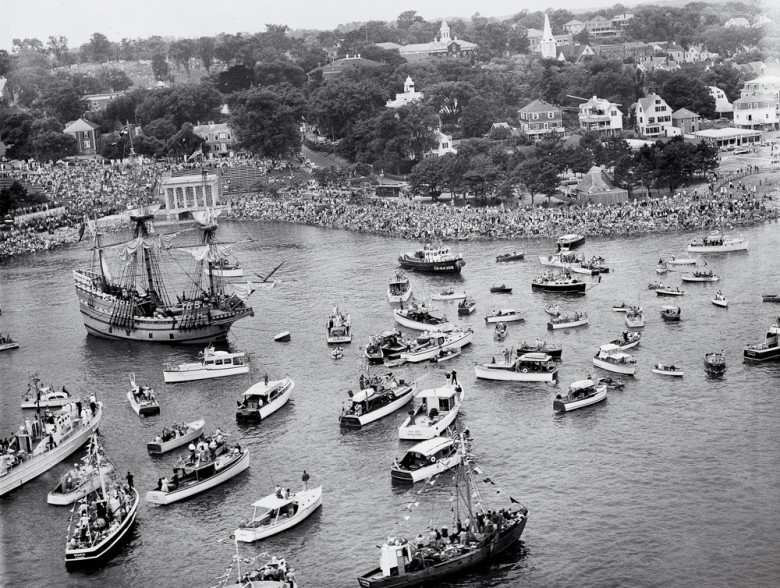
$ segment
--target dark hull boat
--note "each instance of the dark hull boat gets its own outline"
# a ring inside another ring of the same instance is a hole
[[[575,234],[562,235],[557,241],[558,250],[571,250],[577,248],[581,246],[585,243],[585,238],[583,235]]]
[[[416,251],[403,253],[399,256],[398,261],[402,268],[412,271],[428,273],[459,273],[466,264],[461,255],[452,253],[449,247],[443,246],[437,246],[426,244],[424,248]]]
[[[777,322],[770,327],[766,335],[764,342],[756,344],[750,344],[745,347],[743,353],[744,359],[754,361],[763,361],[776,360],[780,359],[780,317]]]
[[[549,344],[545,342],[538,342],[534,344],[529,344],[524,341],[517,349],[517,355],[519,356],[530,353],[544,353],[556,360],[560,360],[562,355],[562,346],[555,344]]]
[[[500,255],[496,257],[496,262],[508,262],[515,261],[524,260],[524,252],[519,253],[508,253]]]

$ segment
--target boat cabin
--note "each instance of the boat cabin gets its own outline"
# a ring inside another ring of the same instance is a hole
[[[286,380],[282,380],[270,386],[263,388],[259,391],[255,390],[255,385],[243,394],[244,401],[242,407],[249,410],[258,410],[262,407],[271,403],[278,398],[284,393],[285,389]]]
[[[418,411],[423,412],[433,421],[442,414],[445,414],[454,408],[457,403],[457,398],[461,391],[460,385],[452,386],[448,385],[439,388],[423,390],[418,396],[421,401]]]
[[[565,398],[570,401],[573,401],[585,398],[597,392],[594,382],[590,379],[585,379],[587,380],[576,381],[571,384],[568,390],[568,394]]]
[[[353,414],[358,416],[375,410],[384,406],[397,399],[393,389],[400,385],[393,379],[383,384],[381,389],[378,390],[373,387],[366,388],[356,393],[348,392],[349,399],[345,414]],[[404,385],[403,379],[399,384]]]
[[[533,352],[523,354],[518,357],[515,363],[515,371],[552,371],[556,368],[551,356],[545,353]]]
[[[610,342],[609,344],[601,345],[597,357],[598,359],[612,363],[621,364],[628,363],[634,358],[629,354],[625,353],[620,346]]]
[[[406,567],[411,562],[412,556],[412,550],[411,546],[406,539],[388,538],[388,542],[381,546],[380,563],[380,569],[383,577],[398,576],[403,576],[407,574]]]
[[[272,526],[279,522],[280,518],[285,517],[290,518],[295,515],[298,510],[299,506],[298,502],[293,497],[281,498],[277,495],[269,495],[253,503],[252,502],[253,512],[252,520],[247,524],[242,524],[240,528],[255,528],[263,526]]]
[[[397,463],[399,468],[413,471],[427,466],[453,455],[458,451],[452,439],[440,437],[436,437],[417,444],[408,450],[402,459]]]
[[[222,351],[213,352],[213,351],[206,355],[203,363],[206,366],[217,366],[221,367],[228,366],[244,366],[244,358],[243,354],[239,355],[235,355]]]

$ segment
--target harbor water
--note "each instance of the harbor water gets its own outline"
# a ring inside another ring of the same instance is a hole
[[[581,252],[604,257],[613,271],[600,279],[582,276],[590,285],[586,296],[571,297],[531,292],[531,279],[543,271],[537,257],[555,252],[553,240],[455,243],[467,262],[460,276],[410,274],[418,299],[452,285],[477,299],[477,311],[469,317],[457,317],[456,302],[432,303],[454,321],[474,329],[474,342],[454,361],[398,367],[395,376],[408,380],[427,374],[423,387],[441,386],[452,368],[467,391],[459,422],[471,431],[473,457],[493,479],[530,509],[529,521],[520,544],[489,567],[452,581],[451,586],[776,586],[780,580],[779,537],[780,364],[743,364],[742,346],[761,340],[780,312],[780,305],[762,303],[760,294],[780,291],[778,224],[771,223],[741,232],[750,239],[750,252],[707,256],[708,265],[723,278],[717,283],[681,283],[678,272],[659,277],[654,270],[659,257],[686,256],[685,247],[697,234],[661,234],[614,240],[589,238]],[[205,418],[208,433],[219,427],[252,453],[249,470],[207,493],[164,508],[141,504],[131,539],[103,566],[93,571],[66,571],[63,557],[70,509],[46,505],[46,496],[78,454],[0,500],[0,586],[214,586],[230,565],[236,548],[229,536],[251,513],[250,503],[272,492],[276,484],[298,490],[304,468],[312,485],[323,485],[323,507],[299,526],[264,541],[239,547],[242,559],[264,553],[288,558],[301,587],[357,586],[356,577],[378,566],[379,546],[391,532],[411,539],[449,509],[444,490],[427,491],[408,522],[402,517],[419,490],[391,484],[390,465],[411,444],[398,440],[397,428],[406,416],[405,409],[361,430],[342,430],[337,420],[349,390],[356,391],[365,365],[361,354],[369,336],[395,327],[385,292],[399,253],[420,244],[362,234],[282,224],[222,222],[220,240],[253,239],[235,248],[249,278],[257,280],[283,261],[275,288],[252,295],[255,316],[233,325],[228,346],[251,355],[250,375],[178,384],[163,384],[162,365],[195,360],[198,347],[115,342],[86,335],[78,308],[71,271],[91,265],[91,253],[85,243],[0,263],[0,329],[20,341],[20,348],[0,354],[0,436],[8,436],[24,419],[19,405],[31,375],[85,397],[94,392],[106,408],[100,429],[106,453],[122,475],[130,470],[141,495],[170,473],[179,452],[150,458],[144,445],[168,424]],[[630,352],[638,359],[638,374],[600,404],[559,416],[552,411],[553,398],[575,380],[610,375],[591,365],[599,346],[620,336],[625,318],[610,307],[621,302],[643,306],[646,323],[641,344]],[[501,357],[504,349],[538,337],[564,345],[558,385],[476,381],[473,364]],[[290,403],[264,422],[246,427],[235,422],[236,399],[267,372],[272,380],[288,376],[296,382]],[[351,314],[354,338],[340,361],[333,360],[325,340],[326,317],[336,303]],[[140,420],[125,399],[132,371],[139,382],[154,386],[162,415]],[[547,331],[544,307],[557,303],[564,313],[585,310],[591,324],[571,331]],[[518,309],[527,313],[526,322],[509,324],[509,338],[499,344],[483,318],[493,309]],[[646,288],[654,279],[687,291],[670,302],[683,309],[680,323],[663,323],[659,306],[670,303]],[[724,377],[715,380],[704,373],[704,354],[724,349],[728,367]],[[684,367],[684,378],[665,378],[650,371],[658,361]],[[172,281],[181,281],[192,265],[185,255],[168,267]],[[494,257],[513,250],[526,250],[526,261],[498,264]],[[709,299],[720,288],[730,300],[727,310],[713,306]],[[493,283],[514,287],[512,295],[489,294]],[[274,343],[274,334],[289,329],[291,342]],[[430,507],[427,498],[442,498],[444,502]]]

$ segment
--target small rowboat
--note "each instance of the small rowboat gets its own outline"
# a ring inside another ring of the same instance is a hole
[[[660,314],[663,320],[670,321],[679,321],[681,318],[681,311],[680,307],[673,306],[669,305],[661,306]]]
[[[274,336],[274,341],[279,342],[289,342],[291,339],[291,335],[289,331],[284,331]]]
[[[508,253],[500,255],[496,257],[496,262],[507,262],[520,260],[524,260],[524,252],[517,253],[516,251],[512,253]]]
[[[508,333],[508,328],[506,324],[502,323],[497,323],[495,330],[495,336],[497,340],[501,341],[505,339]]]
[[[465,291],[461,292],[457,292],[450,288],[445,290],[438,294],[431,294],[431,300],[461,300],[466,298],[466,295]]]
[[[383,364],[386,367],[395,368],[393,367],[398,367],[405,364],[407,360],[399,358],[397,359],[385,360]]]
[[[657,296],[673,297],[680,296],[684,296],[684,290],[681,290],[678,288],[673,289],[669,288],[664,289],[657,289],[656,292]]]
[[[135,378],[135,374],[130,374],[131,389],[127,392],[127,397],[132,408],[139,416],[143,417],[156,415],[160,414],[160,407],[155,397],[154,391],[151,387],[136,384]]]
[[[486,323],[500,323],[524,321],[524,317],[522,312],[512,309],[504,309],[500,310],[494,310],[487,316],[485,318]]]
[[[181,434],[172,437],[164,441],[162,435],[147,444],[147,451],[151,454],[162,454],[188,443],[193,440],[198,438],[202,434],[205,423],[205,419],[199,419],[189,423],[185,423],[180,427],[174,425],[173,430]]]
[[[490,292],[493,293],[510,294],[512,293],[512,289],[511,287],[507,287],[504,283],[499,286],[495,286],[495,285],[490,288]]]
[[[652,372],[657,374],[675,377],[682,377],[684,374],[684,370],[681,368],[674,365],[665,365],[661,363],[653,365]]]
[[[548,330],[552,330],[573,328],[587,325],[589,321],[586,312],[576,312],[572,315],[560,316],[553,317],[547,324]]]
[[[669,269],[666,263],[665,262],[663,263],[659,263],[656,267],[655,271],[659,274],[664,274],[668,273]]]
[[[621,389],[625,386],[625,382],[623,380],[610,377],[605,377],[603,378],[599,378],[597,382],[598,386],[606,385],[608,389]]]
[[[762,300],[763,302],[767,302],[780,303],[780,294],[763,294],[762,296]]]
[[[331,353],[331,357],[335,360],[337,360],[343,358],[344,353],[342,348],[335,348]]]
[[[474,299],[466,298],[458,304],[458,314],[467,316],[474,312],[476,307],[476,303]]]
[[[631,306],[624,304],[626,303],[622,301],[620,305],[613,305],[612,307],[612,311],[615,312],[619,312],[624,313],[628,311],[631,307]]]
[[[728,307],[728,302],[722,292],[718,291],[711,300],[711,303],[716,306],[725,308]]]
[[[559,316],[560,314],[560,310],[559,305],[552,305],[544,309],[546,313],[552,316]]]
[[[673,256],[666,260],[666,265],[674,265],[681,266],[696,265],[697,261],[695,258],[676,258]]]
[[[432,362],[438,363],[452,359],[459,356],[461,353],[461,348],[447,348],[449,349],[444,349],[439,352],[439,355],[431,359]]]

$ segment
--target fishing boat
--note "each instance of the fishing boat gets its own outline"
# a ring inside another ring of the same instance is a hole
[[[436,436],[416,444],[406,451],[401,459],[395,459],[390,469],[391,477],[394,481],[409,483],[415,483],[452,468],[461,463],[462,456],[452,438]]]
[[[571,277],[569,274],[555,274],[548,272],[548,273],[538,276],[532,280],[532,290],[560,293],[585,293],[587,284],[578,278]]]
[[[728,302],[725,296],[719,289],[714,296],[710,300],[713,305],[724,308],[728,307]]]
[[[466,298],[466,293],[462,291],[460,292],[455,291],[453,288],[447,288],[437,294],[431,294],[431,300],[460,300]]]
[[[435,519],[427,519],[422,526],[443,530],[441,541],[426,542],[420,533],[416,539],[402,537],[395,531],[380,547],[379,566],[360,576],[358,582],[362,588],[402,588],[425,585],[438,585],[448,577],[461,576],[495,558],[518,542],[526,525],[529,511],[508,493],[500,492],[495,480],[470,459],[465,458],[465,443],[461,440],[459,447],[461,458],[451,482],[451,491],[443,493],[428,492],[434,482],[438,483],[439,476],[434,476],[417,494],[426,498],[441,497],[444,507],[425,511],[439,513]],[[409,520],[423,498],[410,501],[402,519]],[[477,512],[483,513],[488,511],[496,513],[493,517],[477,516]],[[500,498],[508,499],[507,503],[497,504],[490,501]]]
[[[695,258],[678,258],[675,256],[670,256],[665,262],[668,266],[683,266],[696,265],[697,261]],[[670,267],[670,269],[675,269],[672,267]]]
[[[129,374],[131,387],[127,394],[127,397],[131,407],[139,416],[143,417],[156,415],[160,413],[160,407],[156,399],[154,391],[151,387],[137,384],[135,380],[135,374]]]
[[[641,328],[645,326],[644,319],[642,308],[637,306],[632,306],[626,313],[625,321],[626,325],[630,328]]]
[[[500,322],[496,324],[494,332],[494,336],[497,340],[502,341],[505,339],[508,333],[508,327],[504,322]]]
[[[726,370],[726,360],[724,352],[712,352],[705,354],[704,360],[705,368],[710,375],[722,375]]]
[[[567,234],[558,238],[556,242],[559,251],[563,251],[575,249],[581,246],[585,243],[585,236],[580,234]]]
[[[13,339],[10,334],[6,334],[0,333],[0,352],[15,349],[19,347],[18,342]]]
[[[219,244],[214,238],[216,218],[211,211],[192,211],[202,233],[202,243],[196,247],[178,247],[195,258],[195,271],[187,273],[191,282],[180,294],[170,295],[173,286],[165,282],[169,273],[162,259],[163,252],[171,249],[175,236],[156,233],[152,225],[153,209],[142,208],[130,212],[130,219],[134,226],[132,240],[118,245],[122,264],[117,276],[111,275],[100,233],[94,232],[93,269],[74,270],[75,289],[86,330],[91,335],[114,339],[151,342],[203,344],[226,339],[230,328],[236,321],[254,315],[253,309],[245,304],[254,289],[250,284],[225,283],[222,278],[204,269],[225,258],[232,252],[232,245]]]
[[[636,369],[636,360],[631,355],[626,353],[618,346],[610,343],[600,346],[599,351],[593,356],[593,364],[598,367],[611,372],[629,375],[635,375]]]
[[[431,273],[459,273],[465,264],[461,254],[454,254],[449,247],[439,244],[426,244],[423,248],[414,251],[403,253],[399,256],[398,261],[402,268],[412,271]]]
[[[685,292],[684,290],[680,290],[679,287],[675,287],[675,289],[670,288],[656,289],[656,295],[660,297],[676,297],[683,296]]]
[[[458,305],[458,314],[462,316],[467,316],[475,312],[476,306],[476,301],[472,298],[467,297],[462,301]]]
[[[213,346],[207,346],[199,355],[200,361],[183,363],[176,365],[166,363],[163,370],[164,383],[175,383],[208,379],[244,374],[249,372],[248,360],[244,352],[216,351]]]
[[[348,393],[348,399],[342,409],[339,421],[342,426],[349,427],[361,427],[384,417],[399,409],[411,401],[417,389],[419,380],[408,384],[402,379],[396,380],[391,373],[381,376],[374,376],[367,378],[361,377],[361,388],[359,392],[353,394],[351,389]]]
[[[412,294],[412,290],[410,281],[407,275],[402,270],[398,270],[388,286],[387,295],[389,302],[394,303],[403,302],[407,301]]]
[[[775,360],[780,359],[780,316],[777,321],[770,326],[763,342],[754,344],[748,344],[743,351],[744,360],[760,361]]]
[[[489,324],[492,323],[501,323],[525,321],[523,313],[514,309],[502,309],[500,310],[492,310],[490,314],[485,317],[485,322]]]
[[[522,260],[524,259],[525,253],[523,252],[518,252],[514,251],[511,253],[507,253],[496,256],[496,262],[500,263],[501,262],[508,262]]]
[[[780,303],[780,294],[763,294],[762,296],[762,300],[763,302],[767,302]]]
[[[249,451],[236,445],[232,446],[225,443],[214,450],[203,449],[186,460],[180,458],[179,462],[173,467],[174,474],[170,481],[165,478],[160,479],[158,488],[147,492],[145,496],[145,502],[156,505],[167,505],[193,496],[208,490],[231,479],[248,468],[249,464]]]
[[[77,414],[76,405],[71,404],[56,412],[46,410],[42,415],[36,413],[32,419],[27,418],[21,427],[11,435],[9,445],[4,453],[0,453],[0,496],[5,494],[42,474],[68,457],[85,444],[100,423],[103,410],[102,403],[97,402],[93,411],[91,407],[85,407],[81,415]]]
[[[408,308],[394,309],[393,314],[395,322],[407,328],[415,330],[449,332],[455,328],[454,324],[448,320],[445,316],[437,316],[432,314],[430,310],[423,304],[415,304]]]
[[[408,362],[416,363],[429,360],[437,357],[440,351],[447,349],[459,349],[471,343],[474,332],[470,329],[463,330],[457,329],[448,333],[434,332],[426,332],[418,336],[408,349],[400,353],[399,359]]]
[[[680,377],[684,376],[684,372],[683,368],[673,365],[675,364],[666,365],[662,363],[656,363],[652,368],[652,372],[661,375],[676,377]]]
[[[275,342],[289,342],[291,339],[291,333],[288,331],[283,331],[273,337],[275,338],[273,338]]]
[[[369,336],[369,341],[364,351],[364,355],[370,364],[384,363],[385,358],[397,358],[401,352],[406,350],[411,343],[404,338],[400,331],[396,329],[390,331],[386,331],[378,335]]]
[[[398,429],[399,438],[405,440],[417,440],[430,439],[443,434],[455,421],[466,392],[459,382],[449,381],[446,385],[435,388],[422,390],[416,397],[420,402],[409,410],[409,415]]]
[[[666,321],[681,321],[681,309],[682,308],[670,305],[665,305],[661,307],[660,314],[662,319]]]
[[[508,381],[537,382],[551,382],[557,377],[558,367],[550,355],[543,353],[526,353],[518,356],[516,360],[502,361],[496,362],[495,358],[491,363],[475,364],[476,377],[482,379]]]
[[[335,360],[337,360],[342,359],[344,355],[344,351],[342,347],[338,347],[334,349],[333,349],[331,353],[331,358]]]
[[[350,315],[340,310],[338,306],[334,306],[332,312],[328,318],[326,326],[327,331],[326,338],[328,344],[341,344],[350,343],[352,339],[351,324]]]
[[[169,427],[165,427],[161,434],[156,435],[153,440],[147,443],[147,450],[149,454],[154,454],[159,455],[165,453],[199,438],[202,434],[205,423],[205,419],[199,419],[188,423],[175,423]]]
[[[61,477],[57,485],[47,496],[47,503],[52,505],[63,506],[74,503],[99,488],[101,483],[100,479],[101,475],[105,477],[110,475],[113,470],[112,464],[106,460],[100,466],[101,471],[99,473],[94,458],[91,445],[86,456],[81,459],[81,463],[77,463],[65,473]]]
[[[241,563],[242,559],[237,553],[234,557],[237,567],[237,583],[227,584],[232,568],[232,564],[227,570],[221,578],[221,582],[214,588],[298,588],[293,568],[288,566],[284,558],[271,557],[265,564],[250,571],[241,573]],[[267,553],[263,553],[249,560],[242,560],[247,563],[252,563],[258,558],[268,559]]]
[[[570,314],[551,317],[547,324],[548,330],[553,330],[573,328],[579,327],[587,325],[589,321],[587,315],[583,310],[578,312],[574,312],[571,316]]]
[[[490,291],[491,293],[510,294],[512,293],[512,288],[505,285],[504,283],[500,285],[495,285],[491,286]]]
[[[51,385],[45,386],[36,375],[33,375],[21,403],[21,409],[54,408],[58,408],[71,403],[75,404],[82,402],[79,397],[72,397],[63,385],[62,390],[57,390]]]
[[[730,237],[722,234],[718,231],[712,231],[711,233],[700,238],[695,238],[688,246],[687,251],[698,253],[717,253],[737,251],[748,251],[748,240],[742,237]]]
[[[67,567],[86,567],[98,565],[106,560],[127,538],[135,520],[140,499],[137,489],[121,482],[99,444],[97,435],[93,435],[89,459],[92,468],[98,472],[99,484],[87,492],[79,508],[72,508],[65,549],[65,562]],[[94,518],[91,514],[88,505],[95,505]],[[85,483],[91,485],[91,478],[86,478]]]
[[[237,401],[236,420],[244,422],[258,422],[267,418],[287,403],[295,384],[291,378],[269,381],[266,376],[263,380],[253,385],[243,393],[241,401]]]
[[[625,384],[624,380],[612,378],[611,376],[607,376],[609,377],[598,378],[597,383],[599,385],[606,385],[608,389],[620,389],[624,388]]]
[[[613,303],[612,310],[614,312],[625,313],[632,307],[624,302],[622,302],[618,305]]]
[[[431,359],[431,362],[439,363],[453,359],[461,355],[461,349],[450,348],[441,350],[435,357]]]
[[[235,541],[254,542],[280,533],[299,524],[316,511],[322,504],[322,486],[310,490],[306,489],[290,494],[279,492],[273,493],[252,503],[253,512],[250,521],[242,521],[234,532]]]
[[[544,309],[545,313],[546,313],[552,316],[559,316],[560,314],[560,309],[559,305],[555,304],[547,307]]]
[[[692,272],[681,274],[681,280],[684,282],[715,282],[720,280],[720,277],[714,273],[711,269],[706,270],[696,270]]]
[[[566,412],[582,408],[603,401],[607,395],[607,387],[605,384],[599,385],[595,384],[590,378],[585,380],[576,381],[571,384],[566,395],[557,394],[554,400],[553,406],[554,410],[561,412]]]
[[[624,330],[620,337],[610,342],[612,344],[617,346],[624,351],[637,346],[641,340],[641,333],[637,331],[626,331]]]
[[[560,360],[562,355],[562,346],[559,344],[551,343],[537,338],[533,344],[529,343],[524,340],[516,350],[518,357],[525,354],[534,353],[540,353],[548,355],[553,359]]]

